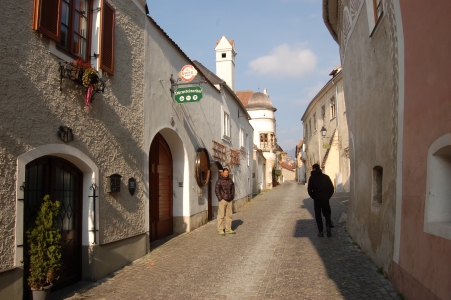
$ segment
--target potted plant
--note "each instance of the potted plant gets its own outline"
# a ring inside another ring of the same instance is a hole
[[[28,284],[32,291],[33,299],[48,299],[52,285],[54,280],[58,279],[56,273],[61,265],[61,234],[58,226],[57,219],[60,213],[60,201],[52,202],[47,194],[44,198],[36,219],[35,225],[32,230],[27,232],[28,240],[30,247],[29,253],[30,255],[30,271],[28,279]]]

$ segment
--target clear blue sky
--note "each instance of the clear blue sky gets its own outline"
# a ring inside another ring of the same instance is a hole
[[[276,115],[278,144],[286,151],[292,150],[302,137],[302,124],[300,120],[308,104],[330,78],[329,73],[340,63],[338,46],[329,33],[322,19],[322,0],[230,0],[226,1],[212,0],[147,0],[150,15],[179,46],[190,59],[199,61],[211,71],[216,73],[215,52],[216,41],[224,35],[230,40],[234,40],[237,53],[235,74],[236,78],[236,91],[245,90],[262,91],[266,88],[273,104],[277,108]]]

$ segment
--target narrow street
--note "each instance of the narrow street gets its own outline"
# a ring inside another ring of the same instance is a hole
[[[153,251],[144,257],[95,284],[78,292],[69,299],[267,299],[398,299],[397,294],[387,279],[377,272],[377,267],[363,254],[346,233],[343,223],[338,223],[341,213],[346,212],[345,197],[336,197],[331,202],[333,220],[335,225],[330,238],[317,238],[317,230],[313,215],[313,202],[307,194],[306,186],[293,182],[286,182],[272,190],[265,191],[234,214],[233,227],[237,235],[219,236],[216,229],[217,222],[213,221],[192,232],[152,245]],[[51,298],[55,300],[58,294],[54,293]]]

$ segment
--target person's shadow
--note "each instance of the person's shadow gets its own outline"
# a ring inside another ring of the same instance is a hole
[[[232,220],[232,230],[235,230],[244,223],[242,220]]]

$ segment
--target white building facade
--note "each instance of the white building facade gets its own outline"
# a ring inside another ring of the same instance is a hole
[[[262,152],[264,157],[266,158],[266,171],[265,175],[266,185],[265,189],[271,189],[273,186],[273,170],[276,165],[276,126],[275,111],[277,110],[273,105],[265,89],[263,93],[259,92],[253,94],[250,98],[246,106],[245,106],[251,118],[250,123],[254,129],[253,142]]]
[[[1,86],[11,87],[21,83],[21,89],[8,88],[0,100],[3,110],[0,122],[0,157],[1,163],[0,200],[1,210],[0,235],[0,299],[22,299],[27,292],[28,249],[26,233],[32,226],[43,196],[47,194],[63,203],[61,230],[66,238],[63,243],[71,248],[63,252],[65,274],[54,285],[54,291],[82,280],[95,281],[117,270],[151,251],[150,242],[178,233],[188,232],[214,219],[216,202],[214,187],[220,168],[229,167],[236,186],[236,208],[248,201],[252,193],[252,142],[253,130],[244,106],[230,89],[221,85],[217,86],[207,78],[201,83],[195,81],[185,86],[202,86],[203,98],[195,103],[177,103],[174,98],[178,74],[184,65],[195,65],[149,16],[144,1],[109,0],[105,1],[80,1],[81,5],[89,5],[81,18],[92,31],[84,37],[87,48],[66,44],[63,38],[41,26],[39,17],[32,19],[34,7],[39,8],[41,1],[21,3],[22,11],[17,11],[17,3],[1,5],[8,20],[0,33],[0,39],[9,41],[7,56],[1,57]],[[105,84],[104,90],[94,91],[92,99],[76,74],[73,56],[89,62]],[[58,3],[46,2],[46,9],[36,9],[35,14],[61,10]],[[11,35],[13,28],[21,30],[21,35]],[[5,57],[16,60],[17,64],[6,63]],[[59,18],[53,20],[56,28],[61,25]],[[109,24],[100,26],[101,18]],[[206,77],[200,70],[197,78]],[[28,26],[33,20],[34,28]]]
[[[350,183],[349,135],[346,114],[346,108],[344,100],[343,83],[341,68],[340,66],[331,72],[332,78],[319,92],[311,101],[302,117],[304,132],[304,138],[303,142],[305,149],[303,160],[305,161],[306,177],[307,183],[310,176],[310,171],[313,164],[319,164],[323,172],[329,176],[334,184],[337,192],[349,191]]]

